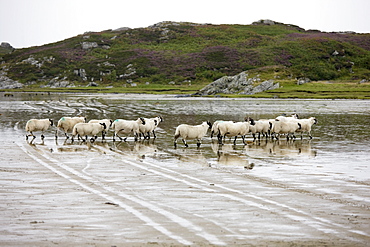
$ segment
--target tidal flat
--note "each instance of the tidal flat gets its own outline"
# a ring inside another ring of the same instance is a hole
[[[105,246],[219,246],[293,245],[306,246],[367,246],[370,240],[370,143],[370,100],[237,99],[215,98],[177,98],[173,95],[121,94],[103,94],[15,93],[10,98],[0,94],[0,131],[3,146],[0,150],[1,225],[0,245],[7,246],[31,245],[44,246],[90,245]],[[198,149],[195,141],[188,141],[189,147],[185,148],[181,142],[174,148],[173,139],[176,126],[183,123],[198,125],[204,121],[226,120],[241,121],[247,116],[257,119],[269,119],[280,115],[297,113],[300,118],[316,117],[318,122],[312,129],[313,139],[298,135],[295,141],[264,139],[254,142],[251,135],[247,135],[247,146],[238,138],[235,146],[229,139],[223,146],[208,134]],[[136,119],[140,117],[154,117],[159,115],[164,119],[156,130],[157,139],[135,141],[130,135],[126,142],[113,142],[111,130],[105,140],[97,139],[95,143],[67,140],[61,132],[55,140],[55,125],[45,133],[45,140],[41,141],[39,132],[35,133],[37,137],[33,142],[26,141],[24,127],[29,118],[52,118],[55,124],[62,116],[84,116],[88,119]]]

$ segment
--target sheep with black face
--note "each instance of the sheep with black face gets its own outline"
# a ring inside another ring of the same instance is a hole
[[[53,126],[53,120],[49,119],[31,119],[26,122],[25,130],[30,133],[26,135],[26,140],[28,140],[28,137],[31,136],[33,137],[32,141],[37,137],[32,133],[36,131],[40,131],[42,132],[41,137],[42,141],[44,138],[44,132],[51,126]]]

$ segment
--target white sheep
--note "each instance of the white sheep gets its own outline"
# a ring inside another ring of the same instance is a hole
[[[31,119],[26,122],[25,130],[30,133],[26,135],[26,139],[27,141],[29,136],[33,136],[32,142],[35,138],[37,137],[32,133],[35,131],[42,131],[41,138],[43,141],[44,137],[43,133],[51,126],[53,126],[53,120],[49,119]]]
[[[214,135],[217,136],[219,132],[218,129],[218,124],[222,122],[234,122],[232,121],[216,120],[213,124],[211,130],[210,138],[211,137],[212,139]]]
[[[64,133],[67,139],[70,137],[66,134],[69,132],[72,132],[74,126],[78,123],[84,123],[86,122],[86,118],[84,117],[63,117],[58,121],[57,128],[55,133],[55,137],[57,140],[58,136],[58,130],[63,130]]]
[[[150,139],[150,133],[154,134],[153,135],[153,138],[156,138],[155,131],[155,130],[158,126],[160,122],[163,122],[163,118],[160,116],[158,116],[154,118],[144,118],[145,124],[139,124],[139,127],[140,135],[143,135],[144,139]]]
[[[88,136],[92,136],[91,141],[92,142],[96,140],[97,138],[97,134],[105,130],[106,128],[106,124],[104,123],[78,123],[73,127],[72,136],[72,143],[74,140],[74,138],[77,134],[79,139],[81,137],[82,140],[85,141],[87,141]],[[86,139],[84,140],[82,136],[86,136]]]
[[[218,136],[219,144],[223,144],[223,139],[227,138],[226,137],[226,136],[231,137],[235,137],[234,141],[234,145],[236,144],[236,140],[239,135],[241,136],[244,144],[246,144],[245,141],[245,136],[249,133],[251,124],[252,125],[254,125],[254,120],[251,118],[247,117],[244,122],[233,122],[229,121],[225,122],[220,122],[218,125]]]
[[[207,121],[199,125],[195,125],[181,124],[176,128],[174,139],[174,145],[176,149],[177,143],[177,139],[181,136],[183,142],[186,148],[187,147],[188,147],[186,140],[196,139],[197,141],[197,147],[200,147],[201,143],[201,139],[206,135],[208,129],[212,127],[211,123]]]
[[[276,119],[278,119],[280,121],[286,121],[295,120],[299,118],[298,114],[294,113],[296,114],[292,114],[291,116],[287,117],[284,115],[276,117]]]
[[[107,133],[109,129],[112,125],[113,121],[110,119],[103,119],[99,120],[97,119],[93,119],[88,122],[89,123],[105,123],[106,127],[107,128],[103,131],[102,132],[102,139],[104,140]]]
[[[136,120],[129,120],[117,119],[113,122],[112,127],[113,131],[114,129],[113,141],[115,141],[115,136],[119,137],[122,142],[123,137],[122,139],[118,134],[118,133],[123,134],[128,134],[133,133],[134,135],[135,141],[137,141],[138,137],[140,132],[139,127],[140,124],[145,125],[145,121],[144,118],[141,117]],[[126,141],[127,137],[123,139]]]
[[[303,136],[304,132],[307,132],[310,139],[312,139],[311,130],[313,124],[317,124],[318,121],[317,120],[315,117],[311,117],[307,119],[297,119],[296,121],[301,124],[301,128],[296,131],[301,133],[301,139],[303,139]]]
[[[272,124],[269,120],[261,119],[256,121],[255,120],[255,125],[251,125],[250,128],[250,132],[251,132],[255,142],[256,138],[256,134],[258,133],[258,140],[260,140],[260,136],[261,134],[267,138],[269,134],[270,130],[272,126]]]
[[[287,138],[288,140],[290,135],[293,138],[295,138],[294,134],[297,130],[301,128],[301,124],[296,122],[297,121],[283,121],[276,119],[272,122],[272,126],[271,131],[272,135],[278,140],[279,139],[281,134],[286,134]]]

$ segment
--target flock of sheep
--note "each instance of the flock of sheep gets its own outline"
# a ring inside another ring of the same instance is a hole
[[[312,125],[317,123],[317,119],[314,116],[307,119],[299,119],[297,113],[291,116],[279,116],[273,119],[261,119],[255,122],[251,117],[246,117],[245,121],[239,122],[218,120],[212,124],[208,121],[198,125],[180,124],[176,129],[174,139],[174,146],[177,147],[177,140],[180,136],[185,146],[188,147],[187,140],[197,140],[197,147],[200,147],[202,138],[207,134],[208,129],[211,129],[211,138],[217,136],[219,144],[223,144],[226,137],[230,138],[234,137],[234,144],[236,144],[236,138],[240,135],[245,145],[245,136],[250,132],[255,140],[260,139],[261,135],[267,138],[278,139],[283,135],[288,139],[296,138],[294,133],[301,133],[301,140],[303,137],[303,133],[307,133],[310,139],[312,139],[311,131]],[[76,136],[86,142],[89,136],[91,136],[91,142],[93,142],[98,138],[98,134],[102,133],[102,139],[105,139],[107,132],[110,128],[114,131],[113,138],[114,142],[117,136],[121,141],[126,141],[128,134],[133,134],[136,142],[139,138],[150,139],[151,133],[156,139],[155,130],[163,119],[162,117],[146,118],[141,117],[136,120],[129,120],[117,119],[113,121],[109,119],[97,120],[91,120],[86,124],[86,117],[62,117],[57,124],[55,134],[57,140],[59,131],[63,131],[66,138],[70,137],[67,133],[71,133],[72,143]],[[25,129],[27,131],[26,140],[30,136],[34,137],[31,142],[37,137],[32,133],[38,131],[42,131],[41,140],[45,139],[43,133],[51,126],[53,126],[53,120],[49,119],[32,119],[27,122]],[[127,136],[122,139],[121,134]]]

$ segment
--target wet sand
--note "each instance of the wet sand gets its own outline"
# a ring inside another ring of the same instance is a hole
[[[158,131],[158,140],[134,142],[130,138],[128,142],[98,141],[94,144],[64,142],[64,138],[54,139],[52,130],[47,133],[43,144],[38,137],[33,144],[25,140],[22,120],[10,114],[9,109],[2,109],[3,120],[9,120],[9,124],[3,123],[0,129],[2,144],[0,151],[1,217],[0,246],[185,246],[189,245],[202,246],[368,246],[370,242],[370,183],[366,165],[367,155],[360,152],[350,158],[357,159],[358,168],[348,171],[348,176],[328,165],[333,153],[324,148],[327,140],[323,138],[312,142],[300,141],[285,146],[281,144],[269,147],[273,154],[261,150],[271,144],[261,145],[250,144],[246,147],[239,144],[232,149],[229,144],[219,150],[208,137],[198,150],[193,142],[188,149],[182,148],[173,149],[171,141],[173,121],[162,126]],[[29,101],[26,106],[10,104],[19,111],[38,112],[40,101]],[[77,109],[78,101],[62,109],[66,112]],[[43,104],[41,108],[51,112],[51,104]],[[340,169],[343,162],[338,156],[336,169]],[[98,105],[101,114],[108,109]],[[92,107],[96,102],[90,105],[82,104],[84,108]],[[143,106],[142,111],[146,111],[149,106]]]

